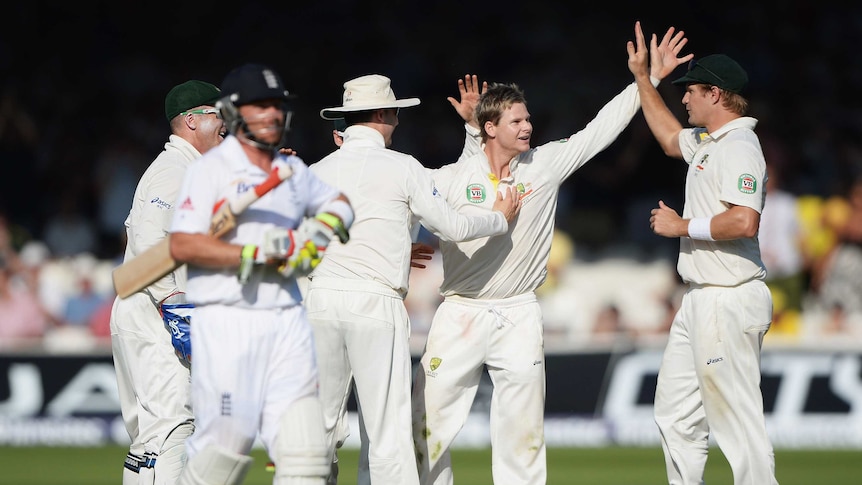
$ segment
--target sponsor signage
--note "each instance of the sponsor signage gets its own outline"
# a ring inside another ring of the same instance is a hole
[[[31,356],[0,355],[0,446],[93,446],[129,443],[121,417],[113,364],[110,356]],[[636,350],[629,352],[547,354],[546,442],[550,446],[659,446],[658,435],[652,416],[652,403],[661,350]],[[776,448],[862,448],[862,375],[862,352],[764,351],[762,361],[764,403],[768,428]],[[492,389],[486,374],[480,384],[470,417],[454,446],[477,447],[489,446],[488,414]],[[359,446],[355,412],[351,416],[353,433],[346,446]],[[355,411],[355,403],[351,401],[351,411]]]

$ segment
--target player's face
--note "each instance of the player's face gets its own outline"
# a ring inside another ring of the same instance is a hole
[[[208,113],[204,114],[195,115],[197,126],[196,132],[198,145],[197,147],[202,154],[208,150],[218,145],[224,138],[226,130],[223,120],[215,113]],[[213,108],[210,105],[203,108]]]
[[[260,101],[240,106],[239,113],[248,126],[248,134],[253,136],[259,141],[263,143],[270,144],[277,143],[281,138],[285,121],[285,114],[282,108],[282,101],[274,99]]]
[[[385,146],[387,147],[391,146],[393,133],[399,122],[399,114],[400,110],[397,108],[387,108],[379,110],[382,118],[382,130],[381,132],[384,137]]]
[[[718,93],[716,88],[700,84],[689,84],[686,88],[682,101],[688,113],[688,122],[693,126],[703,127],[707,125],[709,109],[713,106],[714,101],[713,96]]]
[[[514,155],[525,152],[529,150],[532,131],[532,124],[530,120],[530,115],[526,107],[523,103],[514,103],[511,107],[505,110],[502,114],[497,124],[493,125],[489,122],[486,127],[486,130],[493,141],[506,151],[510,152]]]

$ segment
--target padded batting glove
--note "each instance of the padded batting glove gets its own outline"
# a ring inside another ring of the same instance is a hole
[[[309,239],[306,234],[298,229],[275,228],[266,232],[263,248],[265,257],[269,260],[275,260],[280,262],[278,269],[283,276],[288,277],[295,275],[308,274],[315,268],[322,258],[322,251],[319,251],[313,240]]]
[[[175,292],[159,302],[158,308],[166,328],[170,334],[173,347],[178,358],[186,365],[191,365],[191,360],[190,321],[191,315],[191,311],[194,307],[194,305],[186,301],[186,296],[184,292]]]
[[[264,254],[267,259],[275,259],[284,261],[279,270],[284,276],[299,275],[307,275],[320,263],[326,249],[335,235],[343,242],[349,241],[349,235],[338,217],[328,213],[322,213],[313,218],[306,219],[295,229],[278,228],[268,231],[265,236],[264,247]]]

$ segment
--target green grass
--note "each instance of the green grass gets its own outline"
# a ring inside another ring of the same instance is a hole
[[[122,462],[127,450],[119,446],[98,448],[71,448],[51,447],[29,448],[0,447],[0,485],[118,485],[121,481]],[[548,450],[548,485],[654,485],[666,483],[662,454],[659,448],[612,448],[554,448]],[[808,485],[819,483],[838,485],[859,483],[859,478],[862,474],[862,452],[855,450],[776,450],[777,479],[783,485]],[[490,450],[458,450],[452,452],[456,482],[460,485],[491,485]],[[713,485],[732,484],[731,472],[721,452],[715,447],[711,450],[706,472],[706,483]],[[266,455],[262,450],[254,449],[255,462],[245,481],[245,485],[260,485],[271,484],[272,474],[265,471]],[[356,484],[357,450],[345,450],[340,453],[340,485],[352,485]]]

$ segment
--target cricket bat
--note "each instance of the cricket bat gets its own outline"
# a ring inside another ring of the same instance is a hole
[[[181,265],[172,258],[170,252],[170,233],[165,238],[139,255],[115,268],[112,273],[113,284],[117,295],[121,298],[125,298],[145,288],[176,269]],[[229,201],[222,199],[214,206],[209,233],[212,237],[219,238],[235,227],[236,223],[236,216],[249,207],[252,203],[290,177],[294,173],[289,166],[285,165],[273,170],[265,181],[234,199]]]

